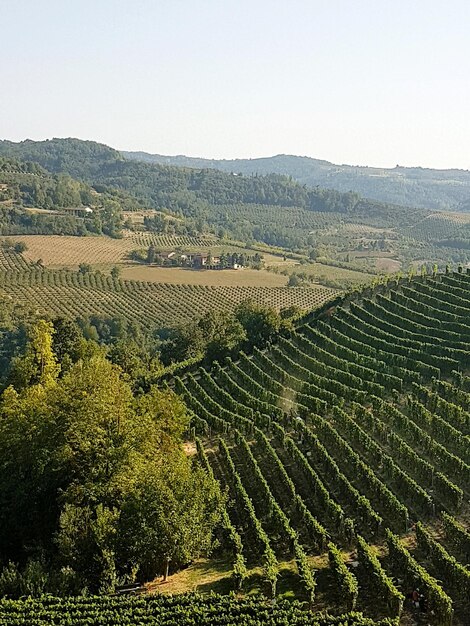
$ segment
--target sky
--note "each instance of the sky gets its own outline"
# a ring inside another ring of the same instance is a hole
[[[9,0],[0,0],[0,138],[14,141],[60,137],[90,138],[120,149],[216,158],[252,158],[277,154],[304,155],[340,163],[393,167],[397,165],[470,169],[470,1],[464,0]]]

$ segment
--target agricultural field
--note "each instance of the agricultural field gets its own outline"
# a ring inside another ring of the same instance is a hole
[[[75,318],[85,315],[121,316],[125,319],[138,321],[144,326],[172,327],[193,320],[211,310],[232,311],[240,302],[250,299],[273,307],[279,310],[294,305],[306,310],[320,306],[334,294],[333,290],[323,287],[300,288],[243,286],[216,286],[160,283],[114,279],[110,276],[99,273],[80,273],[67,270],[51,270],[36,267],[22,271],[0,271],[0,293],[17,301],[30,304],[42,312]]]
[[[281,585],[280,572],[286,562],[295,561],[295,594],[315,611],[327,609],[335,614],[358,609],[376,622],[387,617],[401,624],[467,625],[470,612],[470,376],[470,274],[458,272],[396,282],[339,299],[335,305],[310,314],[297,329],[265,350],[255,348],[253,353],[174,378],[174,389],[183,398],[192,416],[199,462],[229,491],[220,540],[232,560],[232,577],[243,587],[246,568],[260,567],[266,595],[276,596]],[[408,597],[416,590],[420,606],[415,606]]]
[[[470,238],[470,213],[455,213],[437,212],[427,216],[412,227],[409,231],[409,235],[417,239],[428,241],[451,239],[461,239]]]
[[[279,287],[286,286],[288,277],[261,270],[256,270],[247,268],[240,270],[227,269],[223,270],[205,270],[139,265],[125,266],[121,273],[121,277],[125,280],[137,280],[161,283],[176,284],[220,286]]]
[[[30,264],[25,258],[22,254],[17,253],[12,250],[0,246],[0,270],[25,270],[29,268]]]
[[[129,253],[136,249],[144,249],[152,245],[161,250],[173,250],[179,248],[191,252],[210,252],[214,255],[219,255],[223,252],[255,253],[240,243],[200,237],[158,235],[153,233],[125,231],[123,239],[116,239],[104,236],[96,236],[82,237],[55,235],[28,235],[8,236],[4,238],[6,242],[23,242],[28,247],[23,254],[24,261],[35,264],[39,259],[47,268],[77,268],[80,263],[87,263],[106,270],[114,265],[137,267],[141,266],[129,260]],[[267,248],[261,252],[266,264],[275,265],[283,265],[292,264],[292,260],[284,260],[282,254],[272,254]],[[9,268],[9,262],[4,262],[0,259],[0,267]]]
[[[230,626],[238,624],[246,626],[327,626],[391,626],[390,622],[375,622],[356,614],[345,614],[339,619],[334,617],[307,613],[299,603],[283,602],[273,606],[271,602],[260,598],[247,599],[240,601],[230,597],[218,596],[204,597],[195,593],[182,596],[168,597],[110,597],[102,596],[61,599],[48,597],[38,600],[22,600],[16,601],[0,600],[0,626],[18,626],[28,624],[36,626],[71,626],[118,626],[144,624],[152,626]]]
[[[358,285],[370,283],[374,276],[369,272],[364,272],[336,266],[316,262],[304,263],[300,264],[291,262],[292,264],[287,263],[282,266],[268,266],[272,272],[288,276],[295,274],[305,275],[313,282],[328,280],[331,281],[345,282]]]
[[[204,237],[181,236],[175,235],[162,235],[150,232],[142,231],[124,231],[125,240],[132,241],[135,247],[140,247],[144,248],[153,245],[158,248],[165,249],[172,249],[180,247],[186,250],[195,250],[203,248],[211,248],[216,245],[218,241],[216,238]]]
[[[67,267],[77,267],[81,263],[88,263],[92,265],[117,264],[124,262],[130,251],[136,247],[135,243],[129,238],[117,239],[101,236],[80,237],[55,235],[25,235],[19,236],[4,237],[7,241],[24,242],[28,249],[22,254],[26,260],[34,264],[40,259],[43,265],[50,268]]]
[[[121,239],[116,239],[104,236],[94,236],[82,237],[55,235],[27,235],[4,237],[8,241],[20,241],[26,243],[27,249],[23,255],[28,262],[36,263],[40,258],[44,266],[51,268],[69,267],[76,268],[81,263],[88,263],[94,266],[109,266],[130,263],[128,256],[131,251],[137,248],[145,248],[152,244],[163,249],[172,249],[180,246],[184,248],[205,249],[217,241],[206,239],[189,237],[169,236],[160,236],[149,233],[142,233],[126,231],[126,235]]]

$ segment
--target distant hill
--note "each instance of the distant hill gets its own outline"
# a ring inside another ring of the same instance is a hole
[[[392,169],[334,164],[327,161],[302,156],[280,155],[265,158],[224,160],[194,158],[185,156],[167,156],[142,152],[122,152],[123,157],[150,163],[156,163],[183,167],[204,168],[213,168],[228,172],[240,173],[247,175],[256,173],[262,175],[273,173],[291,176],[301,183],[311,187],[320,186],[344,192],[353,191],[369,198],[389,203],[440,210],[469,210],[470,200],[470,170],[439,170],[416,167],[396,167]]]
[[[312,187],[295,180],[292,176],[278,173],[255,174],[251,173],[225,172],[205,166],[201,168],[171,165],[132,159],[109,147],[95,142],[68,138],[36,142],[29,140],[18,143],[0,140],[0,157],[37,163],[55,176],[65,174],[89,185],[97,192],[119,198],[119,207],[131,209],[142,208],[155,209],[172,214],[178,221],[176,235],[210,233],[244,242],[258,241],[291,249],[303,249],[312,244],[316,221],[311,218],[320,214],[330,214],[332,225],[346,219],[383,228],[403,227],[410,228],[429,213],[419,209],[413,209],[361,197],[360,193],[349,191],[344,192],[318,186]]]

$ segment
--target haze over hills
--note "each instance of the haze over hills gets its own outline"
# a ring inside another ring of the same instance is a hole
[[[221,160],[190,157],[179,155],[175,156],[123,151],[125,158],[153,163],[198,168],[213,168],[229,172],[247,174],[263,174],[274,173],[292,176],[301,183],[312,187],[319,186],[342,191],[354,191],[369,198],[391,203],[440,210],[468,210],[470,194],[470,171],[454,169],[444,170],[429,169],[420,167],[406,167],[384,168],[333,164],[327,161],[304,156],[286,155],[282,154],[266,158]]]

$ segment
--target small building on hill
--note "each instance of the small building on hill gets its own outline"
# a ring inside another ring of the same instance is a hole
[[[218,266],[220,263],[220,257],[214,256],[204,253],[200,253],[193,255],[193,263],[194,267],[209,267]]]
[[[94,212],[91,207],[85,206],[87,207],[70,207],[62,208],[61,211],[66,214],[78,217],[90,217]]]

